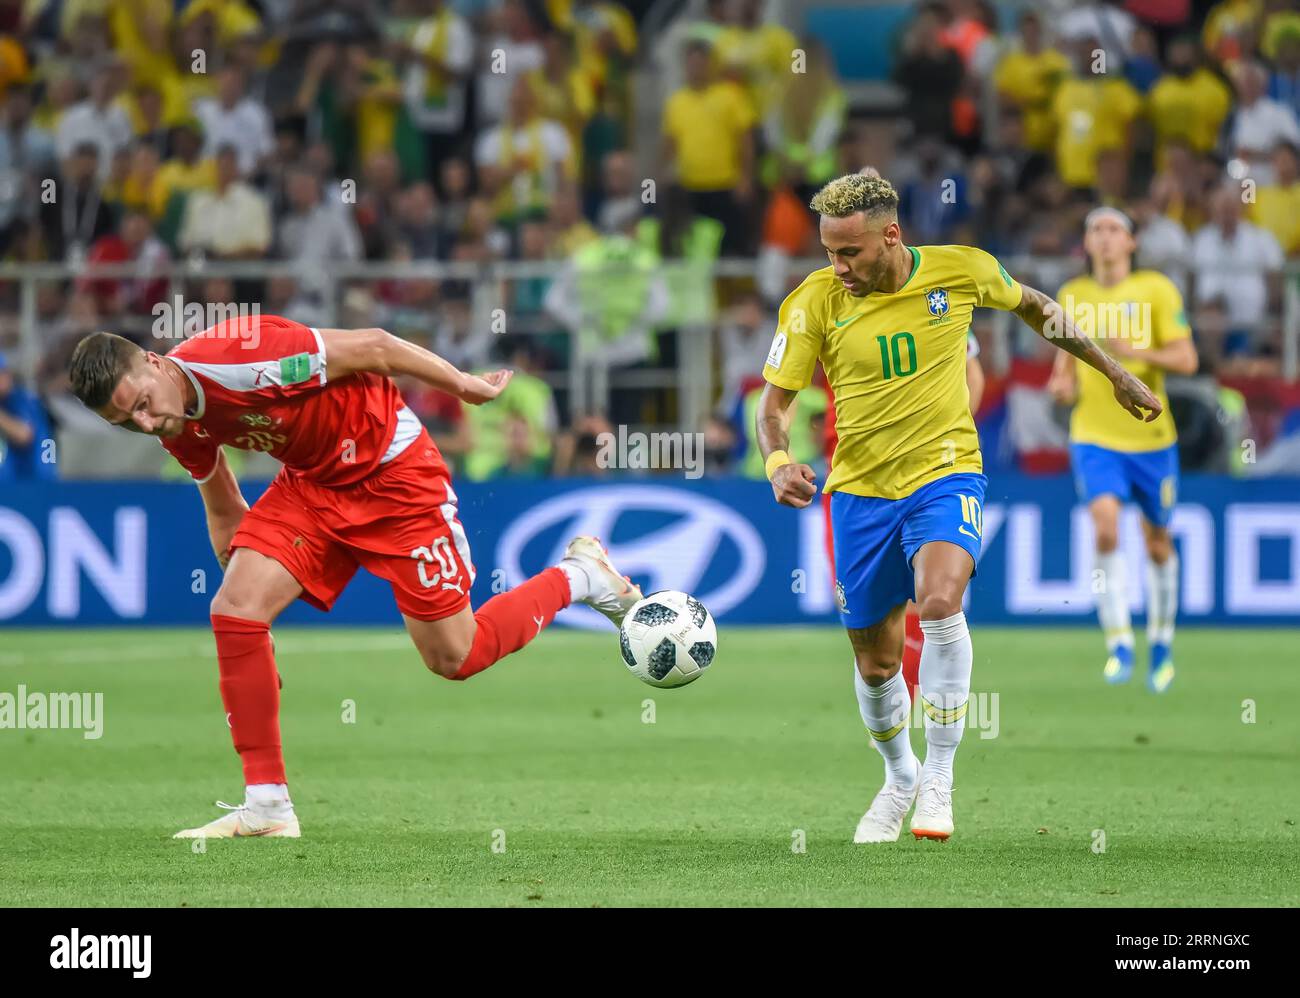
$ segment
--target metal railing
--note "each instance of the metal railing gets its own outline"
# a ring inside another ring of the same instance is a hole
[[[344,309],[340,295],[349,287],[381,281],[433,280],[462,282],[470,288],[471,322],[475,329],[491,329],[499,309],[511,315],[510,330],[533,332],[544,313],[521,314],[510,302],[509,288],[513,282],[557,277],[564,264],[556,262],[496,262],[487,264],[435,261],[392,263],[334,263],[325,270],[306,273],[302,264],[290,261],[217,262],[181,259],[145,274],[131,263],[82,265],[0,263],[0,283],[15,282],[19,285],[19,347],[16,368],[29,378],[35,375],[42,353],[49,345],[38,315],[38,283],[101,279],[168,280],[168,301],[175,301],[188,282],[225,277],[233,281],[263,281],[275,277],[310,278],[311,285],[326,288],[320,304],[328,325],[337,324]],[[715,401],[715,316],[678,328],[676,370],[630,372],[623,382],[615,371],[609,388],[656,387],[677,391],[678,428],[697,430]],[[1281,334],[1281,366],[1285,378],[1294,382],[1300,374],[1300,263],[1287,266],[1282,315],[1274,318]],[[1081,268],[1076,258],[1006,258],[1007,269],[1021,280],[1051,290]],[[1019,333],[1010,313],[994,313],[991,342],[986,361],[993,371],[1005,371],[1017,349]],[[759,264],[750,258],[715,261],[711,277],[754,281]],[[578,386],[577,350],[571,348],[569,370],[547,372],[552,387],[573,393]],[[789,259],[784,268],[792,284],[825,264],[824,258]],[[439,318],[439,304],[427,307],[430,332]],[[664,268],[669,280],[675,267],[700,265],[665,261]],[[545,319],[551,328],[559,329],[555,320]]]

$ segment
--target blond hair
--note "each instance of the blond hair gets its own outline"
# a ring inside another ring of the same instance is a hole
[[[836,218],[845,218],[859,212],[895,215],[899,201],[898,194],[890,182],[879,176],[868,176],[855,173],[839,177],[828,182],[811,199],[810,206],[816,213]]]

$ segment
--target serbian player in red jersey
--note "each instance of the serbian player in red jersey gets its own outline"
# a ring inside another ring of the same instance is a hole
[[[905,619],[905,638],[901,667],[910,696],[914,699],[919,679],[920,660],[924,639],[920,624],[920,616],[914,603],[909,602]],[[984,388],[984,372],[978,359],[979,345],[972,332],[968,330],[966,377],[972,415],[978,411]],[[827,465],[832,463],[836,442],[834,405],[832,397],[827,414],[824,440]],[[823,493],[825,525],[825,541],[832,578],[835,578],[833,544],[830,510],[830,493]],[[826,389],[829,395],[830,389],[827,384]]]
[[[327,612],[360,566],[390,583],[412,641],[430,670],[447,679],[466,680],[533,640],[572,600],[587,603],[617,624],[642,593],[615,569],[596,538],[574,538],[560,563],[471,610],[469,591],[476,575],[447,469],[434,442],[402,399],[391,377],[406,374],[473,405],[491,401],[511,380],[509,370],[470,376],[441,358],[379,329],[315,329],[269,314],[222,321],[160,356],[111,333],[97,332],[80,341],[69,364],[73,391],[86,406],[114,425],[156,436],[198,482],[212,545],[225,572],[211,609],[224,707],[246,781],[245,803],[206,825],[176,833],[179,838],[301,835],[288,792],[279,729],[279,683],[269,626],[298,597]],[[224,445],[271,453],[284,467],[250,510],[220,448]]]

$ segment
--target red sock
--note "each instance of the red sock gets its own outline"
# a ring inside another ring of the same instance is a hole
[[[915,701],[915,691],[919,681],[919,667],[924,638],[920,625],[919,613],[914,609],[909,609],[906,614],[905,638],[902,662],[902,671],[908,687],[910,697]]]
[[[220,677],[220,690],[235,748],[242,762],[246,784],[286,784],[278,716],[279,706],[279,679],[273,654],[268,623],[212,614],[211,620],[216,640]]]
[[[490,598],[475,614],[476,630],[470,653],[452,678],[464,680],[482,671],[506,656],[518,650],[539,635],[559,611],[570,604],[570,589],[568,579],[563,570],[553,567],[545,570],[515,588]]]

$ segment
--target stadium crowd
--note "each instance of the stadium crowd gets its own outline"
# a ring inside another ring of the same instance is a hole
[[[1300,390],[1282,380],[1284,267],[1300,250],[1300,4],[1267,0],[1006,4],[961,0],[918,5],[894,41],[891,74],[902,101],[864,114],[837,73],[829,39],[797,36],[768,15],[760,0],[707,0],[647,40],[637,25],[648,4],[554,0],[32,0],[0,4],[0,257],[5,263],[130,264],[131,278],[83,276],[37,283],[34,306],[43,351],[35,380],[24,388],[14,376],[22,282],[0,279],[0,397],[0,478],[58,474],[36,455],[52,430],[92,426],[68,394],[64,366],[77,337],[103,327],[149,342],[159,302],[245,302],[316,325],[384,326],[471,368],[506,362],[519,372],[501,403],[475,409],[409,384],[406,397],[465,476],[602,474],[597,435],[618,424],[673,425],[677,402],[671,376],[687,334],[715,338],[712,414],[702,428],[710,470],[763,476],[749,437],[760,370],[780,300],[800,275],[794,262],[821,253],[807,197],[828,178],[872,164],[896,184],[906,240],[980,244],[1049,292],[1082,267],[1082,216],[1099,202],[1124,209],[1138,224],[1139,264],[1167,272],[1184,290],[1210,390],[1203,436],[1251,436],[1281,469],[1300,467]],[[988,453],[1030,467],[1063,467],[1063,435],[1036,440],[1015,389],[1041,390],[1051,356],[1018,339],[1010,367],[993,375],[980,415]],[[471,279],[333,279],[332,271],[358,261],[398,264],[431,260],[485,268],[499,261],[552,262],[556,270],[496,283],[510,335],[482,322]],[[189,277],[174,288],[166,272],[176,262],[289,263],[268,278]],[[798,408],[794,456],[817,463],[827,397],[814,386]],[[713,261],[733,257],[757,261],[753,278],[709,278]],[[610,390],[628,372],[644,375],[637,391]]]

